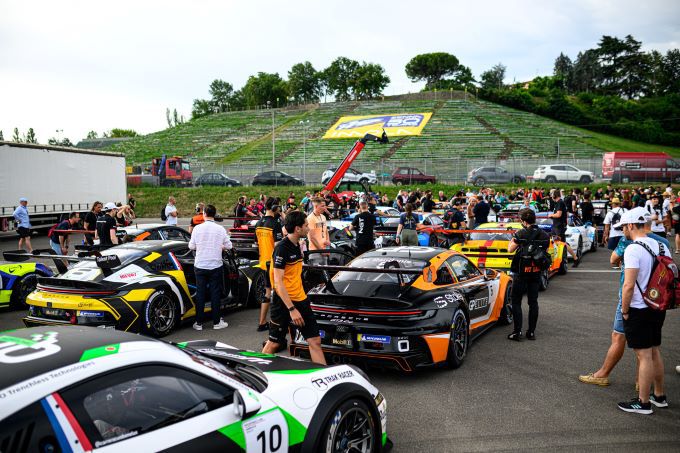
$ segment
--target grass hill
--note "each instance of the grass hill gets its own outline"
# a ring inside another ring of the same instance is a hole
[[[575,158],[596,156],[608,151],[664,151],[680,156],[680,149],[642,143],[577,128],[544,117],[485,101],[456,99],[431,100],[395,100],[327,103],[303,107],[221,113],[198,119],[165,130],[112,145],[110,149],[125,153],[129,164],[148,164],[152,158],[164,153],[191,157],[192,161],[205,167],[235,163],[269,165],[272,157],[271,133],[273,116],[277,163],[293,165],[303,160],[303,139],[306,130],[306,163],[324,164],[342,159],[354,140],[322,140],[325,131],[342,115],[434,112],[422,135],[392,139],[389,146],[366,147],[361,157],[362,163],[375,163],[390,160],[441,158],[446,157],[465,159],[475,158],[498,159],[517,157],[556,157],[556,146],[559,140],[560,155]]]

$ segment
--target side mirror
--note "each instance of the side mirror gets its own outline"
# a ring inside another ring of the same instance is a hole
[[[244,397],[239,390],[234,390],[233,399],[234,414],[242,420],[245,420],[251,417],[258,412],[261,408],[261,403],[254,398],[248,395],[244,399]]]

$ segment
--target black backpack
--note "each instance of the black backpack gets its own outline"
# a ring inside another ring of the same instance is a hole
[[[623,209],[619,207],[617,212],[614,212],[612,209],[613,214],[612,218],[611,223],[612,226],[616,224],[620,221],[621,217],[621,209]]]
[[[542,231],[538,228],[533,228],[531,236],[520,243],[520,247],[518,251],[519,259],[519,266],[517,270],[520,273],[530,273],[541,272],[549,269],[552,264],[552,258],[540,243],[546,240],[537,239]]]
[[[167,221],[167,216],[165,210],[166,212],[166,206],[163,206],[161,211],[160,218],[163,221]]]

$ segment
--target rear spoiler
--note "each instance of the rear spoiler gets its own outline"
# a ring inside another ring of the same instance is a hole
[[[66,255],[58,255],[53,249],[37,249],[30,253],[24,250],[7,251],[3,252],[3,258],[8,261],[13,262],[22,262],[27,261],[32,258],[37,259],[52,259],[59,274],[65,273],[68,269],[64,261],[70,262],[91,261],[95,261],[98,267],[100,267],[106,275],[110,275],[112,269],[121,265],[120,258],[116,255],[102,255],[97,251],[90,251],[80,252],[78,256]]]

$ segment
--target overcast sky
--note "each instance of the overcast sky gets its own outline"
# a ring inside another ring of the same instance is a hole
[[[23,133],[32,126],[41,144],[58,133],[77,143],[90,130],[100,132],[118,127],[149,133],[166,128],[165,109],[174,108],[189,119],[193,98],[208,98],[208,84],[218,77],[240,88],[249,76],[259,71],[279,73],[285,79],[292,64],[308,60],[320,71],[338,56],[382,64],[392,81],[385,91],[386,95],[418,91],[422,85],[411,83],[404,73],[404,66],[415,54],[438,51],[451,52],[477,76],[500,61],[507,66],[507,82],[551,74],[555,58],[563,51],[573,59],[579,51],[594,47],[603,34],[622,37],[630,33],[648,49],[666,50],[680,47],[680,2],[671,0],[477,1],[414,1],[330,0],[306,1],[282,0],[162,1],[68,1],[0,0],[0,129],[9,141],[15,126]]]

